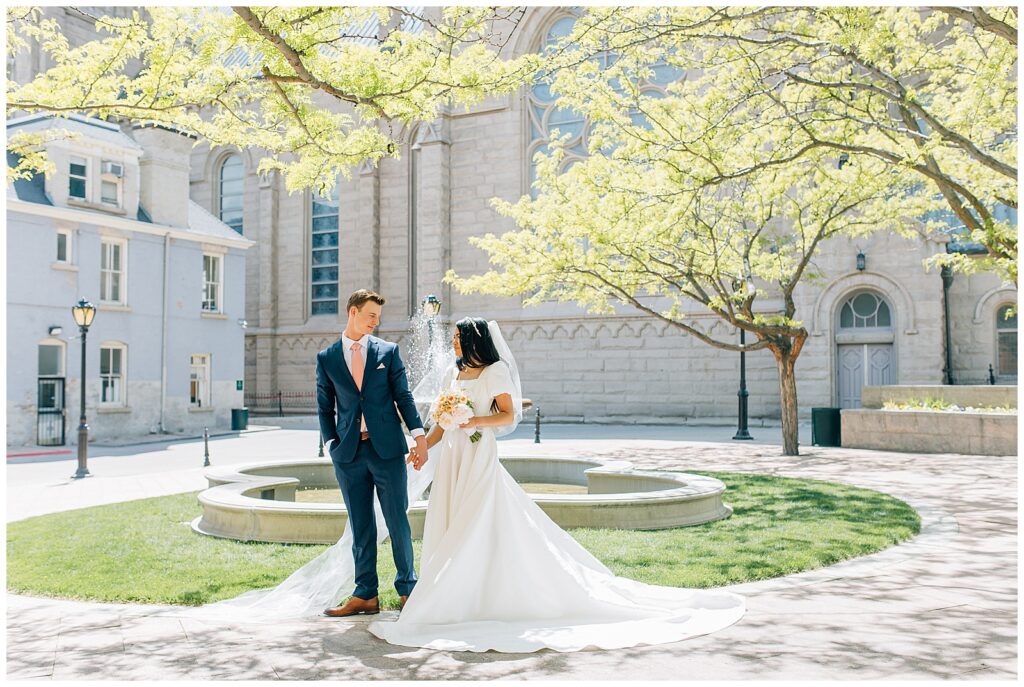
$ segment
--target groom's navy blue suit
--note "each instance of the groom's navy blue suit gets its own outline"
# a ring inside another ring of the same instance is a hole
[[[371,336],[365,336],[364,371],[361,389],[357,386],[345,359],[342,340],[317,354],[316,368],[318,413],[323,441],[330,444],[329,451],[346,506],[352,530],[356,588],[352,595],[369,600],[379,594],[376,566],[377,532],[372,495],[376,489],[391,541],[396,570],[395,587],[400,596],[408,596],[416,583],[410,527],[408,521],[407,473],[404,458],[409,451],[398,413],[411,431],[422,427],[397,345]],[[360,415],[364,418],[369,438],[361,440]]]

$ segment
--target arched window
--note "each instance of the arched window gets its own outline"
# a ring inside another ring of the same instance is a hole
[[[339,274],[339,189],[337,184],[326,197],[314,192],[311,196],[311,315],[338,314]]]
[[[226,157],[220,165],[218,177],[218,210],[220,219],[241,235],[243,232],[244,178],[244,169],[241,157],[235,153]]]
[[[844,329],[865,328],[892,328],[891,312],[888,304],[878,296],[870,292],[862,292],[851,297],[843,305],[840,311],[840,328]]]
[[[541,72],[537,76],[527,96],[529,131],[527,154],[531,194],[535,195],[532,185],[536,178],[536,166],[533,159],[536,152],[549,153],[548,146],[553,130],[557,129],[561,135],[569,134],[570,138],[566,145],[566,155],[559,172],[563,172],[573,164],[587,155],[590,126],[582,114],[568,107],[560,107],[557,96],[550,91],[549,74]],[[683,76],[683,72],[662,60],[650,65],[654,76],[640,83],[640,96],[665,97],[667,85]],[[570,34],[577,19],[578,11],[557,13],[542,36],[543,40],[538,49],[542,52],[551,49]],[[596,56],[595,61],[601,70],[607,69],[617,61],[616,53],[605,51]],[[649,128],[650,124],[636,106],[629,110],[630,117],[635,125]]]
[[[998,377],[1003,381],[1011,381],[1016,380],[1017,374],[1017,316],[1015,312],[1010,316],[1011,303],[998,308],[996,318],[996,353],[997,363],[996,368]]]

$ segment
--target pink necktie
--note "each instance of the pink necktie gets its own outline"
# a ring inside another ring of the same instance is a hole
[[[352,353],[351,372],[357,388],[361,390],[364,373],[364,362],[363,357],[360,351],[361,347],[360,343],[354,343],[351,348]],[[365,421],[361,414],[360,420],[361,432],[367,432]]]

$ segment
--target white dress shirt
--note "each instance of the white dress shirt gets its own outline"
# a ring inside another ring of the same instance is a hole
[[[343,354],[346,365],[351,373],[352,371],[352,346],[357,343],[360,344],[365,366],[366,361],[366,353],[367,335],[364,334],[359,340],[353,340],[343,334],[342,337],[342,344]],[[425,431],[421,428],[411,429],[411,436],[414,438],[425,435]],[[330,439],[327,446],[329,448],[334,439]],[[364,368],[364,379],[365,377],[365,367]]]

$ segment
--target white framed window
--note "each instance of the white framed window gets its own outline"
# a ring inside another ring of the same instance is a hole
[[[222,292],[223,288],[222,265],[222,257],[219,255],[203,254],[203,293],[202,308],[203,312],[219,313],[222,309]]]
[[[126,301],[126,264],[127,242],[123,240],[103,238],[101,242],[101,271],[100,298],[101,302],[119,304],[123,305]]]
[[[1017,377],[1017,317],[1016,313],[1007,317],[1012,304],[1006,304],[997,309],[995,326],[996,330],[996,372],[998,380],[1004,382],[1016,381]]]
[[[72,232],[69,230],[62,230],[58,229],[56,236],[56,262],[67,264],[72,264]]]
[[[87,173],[88,163],[86,159],[81,157],[71,156],[69,166],[69,197],[84,200],[88,200],[88,175]]]
[[[210,354],[192,354],[190,358],[190,408],[207,408],[211,406],[210,395]]]
[[[316,193],[311,194],[311,315],[337,314],[339,310],[338,300],[339,296],[339,188],[336,184],[329,196],[322,196]]]
[[[101,203],[117,207],[121,207],[122,185],[122,181],[124,174],[124,167],[122,163],[104,160],[101,164]]]
[[[50,340],[42,342],[38,346],[38,377],[65,377],[65,354],[66,346],[62,341],[56,340]]]
[[[100,404],[104,406],[125,406],[125,398],[126,345],[120,343],[106,342],[100,346],[100,373],[101,383]]]
[[[243,234],[244,177],[244,167],[241,157],[235,153],[226,157],[220,165],[218,177],[218,208],[219,218],[237,232]]]
[[[120,182],[103,178],[101,181],[101,201],[103,204],[120,207]]]

